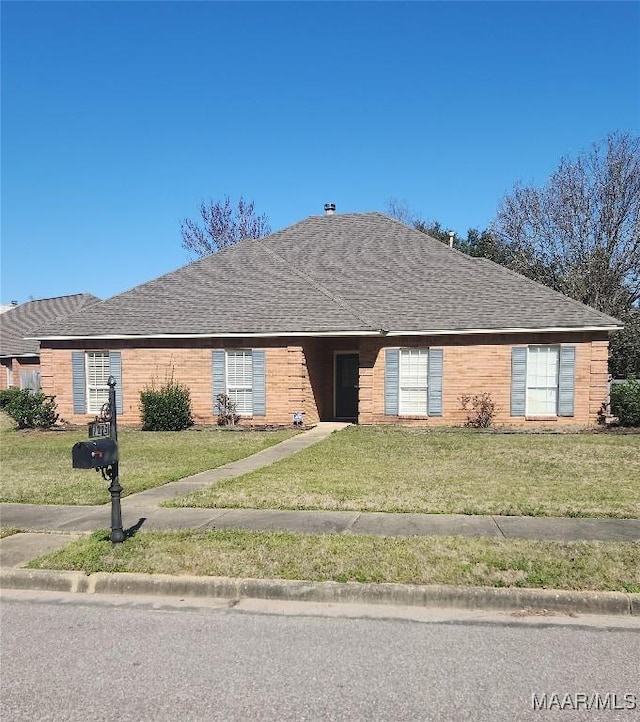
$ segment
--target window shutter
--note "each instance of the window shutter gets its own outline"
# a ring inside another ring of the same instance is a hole
[[[526,416],[526,394],[527,372],[527,347],[513,347],[512,352],[511,375],[511,417]]]
[[[442,387],[443,365],[443,349],[429,349],[428,356],[428,415],[433,416],[443,416],[442,401]]]
[[[559,365],[558,413],[559,416],[568,417],[574,415],[575,366],[575,358],[576,350],[575,346],[560,346]]]
[[[73,401],[73,410],[74,414],[83,414],[87,413],[86,396],[85,369],[85,356],[84,352],[72,352],[72,379]]]
[[[116,398],[116,410],[118,414],[123,414],[122,374],[121,351],[109,351],[109,372],[116,380],[115,392]]]
[[[224,350],[212,350],[212,397],[213,413],[218,414],[219,410],[216,398],[217,394],[226,394],[226,355]]]
[[[385,354],[385,415],[398,415],[399,411],[399,349],[386,349]]]
[[[252,355],[253,389],[253,414],[257,416],[262,416],[266,415],[266,398],[265,375],[265,350],[253,350]]]

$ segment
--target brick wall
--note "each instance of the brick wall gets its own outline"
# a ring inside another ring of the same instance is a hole
[[[23,357],[21,358],[4,359],[1,361],[0,376],[0,391],[9,388],[8,380],[9,376],[8,371],[12,370],[12,380],[11,387],[16,388],[20,388],[21,383],[20,370],[29,371],[40,371],[40,363],[38,357]]]
[[[108,346],[98,342],[88,343],[84,350],[116,350],[122,353],[123,393],[123,424],[139,424],[139,392],[150,383],[162,384],[170,375],[190,388],[195,422],[205,424],[216,423],[212,408],[211,353],[212,348],[264,348],[267,373],[266,388],[267,415],[244,423],[291,424],[294,411],[304,411],[306,424],[333,418],[334,355],[336,351],[360,351],[359,397],[359,423],[399,423],[425,425],[455,425],[464,423],[466,416],[460,405],[460,395],[489,392],[499,408],[497,423],[534,424],[540,421],[510,418],[511,349],[514,345],[563,343],[576,346],[575,391],[575,415],[552,423],[584,425],[595,422],[598,410],[607,393],[607,371],[608,341],[606,336],[541,334],[524,337],[494,334],[478,336],[336,339],[327,338],[307,339],[297,342],[275,339],[183,340],[177,348],[169,341],[122,342]],[[441,347],[444,356],[443,417],[391,417],[384,414],[384,347]],[[44,342],[41,349],[42,388],[45,393],[57,395],[58,413],[68,422],[83,424],[92,417],[73,414],[71,354],[79,348],[68,342]]]
[[[400,423],[412,425],[458,425],[466,422],[466,413],[461,408],[460,397],[466,394],[473,395],[488,391],[499,408],[495,421],[500,424],[525,425],[590,424],[596,422],[596,415],[607,394],[607,375],[608,341],[606,337],[595,340],[584,334],[563,335],[553,334],[536,334],[523,337],[500,335],[420,338],[412,337],[392,339],[362,339],[360,355],[360,423]],[[574,416],[549,420],[510,417],[511,365],[511,350],[514,345],[543,344],[562,344],[576,346]],[[384,416],[384,347],[426,347],[443,348],[444,365],[443,384],[443,417],[430,417]]]
[[[2,359],[0,362],[0,390],[5,390],[9,387],[8,380],[10,371],[12,367],[12,359]]]
[[[214,341],[205,346],[186,343],[184,347],[172,347],[168,344],[153,346],[147,343],[134,346],[130,343],[113,343],[107,346],[94,343],[82,349],[60,342],[57,347],[45,347],[41,348],[42,383],[43,391],[48,394],[55,394],[60,416],[69,423],[84,424],[94,416],[89,414],[74,414],[72,388],[72,354],[74,350],[91,350],[120,351],[122,363],[122,383],[123,409],[120,419],[124,424],[140,424],[139,400],[141,390],[152,383],[160,385],[173,375],[174,380],[189,386],[195,423],[210,424],[217,422],[213,410],[211,352],[213,348],[264,348],[267,372],[266,387],[267,416],[257,416],[243,423],[291,424],[293,411],[304,411],[306,423],[316,423],[319,419],[302,346],[278,344],[267,340],[264,344],[257,345],[254,339],[238,339],[223,345]]]

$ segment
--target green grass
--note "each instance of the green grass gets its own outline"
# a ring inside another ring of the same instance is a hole
[[[289,430],[270,432],[230,432],[213,428],[178,432],[146,432],[125,430],[119,431],[120,479],[126,496],[246,457],[290,437],[296,432]],[[107,484],[96,471],[71,469],[71,450],[74,443],[87,438],[86,431],[16,431],[4,424],[0,428],[0,461],[2,472],[0,483],[0,501],[7,502],[41,504],[100,504],[109,502]]]
[[[19,533],[20,533],[20,529],[14,527],[0,526],[0,539]]]
[[[142,532],[112,548],[107,532],[101,531],[30,563],[30,568],[76,570],[87,572],[135,572],[261,578],[299,579],[317,581],[435,584],[640,592],[640,542],[559,542],[451,537],[384,537],[349,535],[324,535],[231,531]]]
[[[517,434],[482,433],[461,429],[438,430],[391,427],[351,427],[287,459],[240,478],[230,479],[171,503],[176,506],[223,507],[480,514],[597,517],[640,517],[640,435],[607,433]]]

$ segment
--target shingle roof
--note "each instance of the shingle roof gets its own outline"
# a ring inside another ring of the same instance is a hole
[[[381,213],[313,216],[260,240],[247,240],[100,303],[59,323],[49,324],[39,332],[40,337],[266,334],[284,334],[435,332],[475,330],[565,328],[611,328],[619,323],[610,317],[484,259],[470,257]]]
[[[27,337],[44,324],[62,319],[100,300],[91,294],[84,293],[46,299],[34,300],[11,308],[0,315],[0,357],[13,357],[39,355],[39,344],[37,340],[26,340]]]

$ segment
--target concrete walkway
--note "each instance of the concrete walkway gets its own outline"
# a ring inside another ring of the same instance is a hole
[[[159,487],[127,497],[122,500],[123,523],[126,528],[140,528],[146,530],[213,529],[236,529],[309,533],[335,533],[374,534],[391,536],[438,535],[480,536],[563,541],[589,540],[610,541],[640,541],[640,519],[613,519],[494,516],[446,514],[405,514],[325,511],[230,509],[162,508],[160,504],[222,480],[245,474],[280,460],[324,439],[334,431],[344,428],[348,424],[322,423],[312,429],[244,459]],[[12,536],[0,541],[0,565],[13,567],[68,541],[68,535],[75,535],[110,526],[110,504],[99,506],[78,506],[2,504],[0,521],[3,526],[15,527],[28,532],[47,532],[60,534],[57,538],[40,534],[24,534]],[[38,536],[43,540],[38,548]]]

